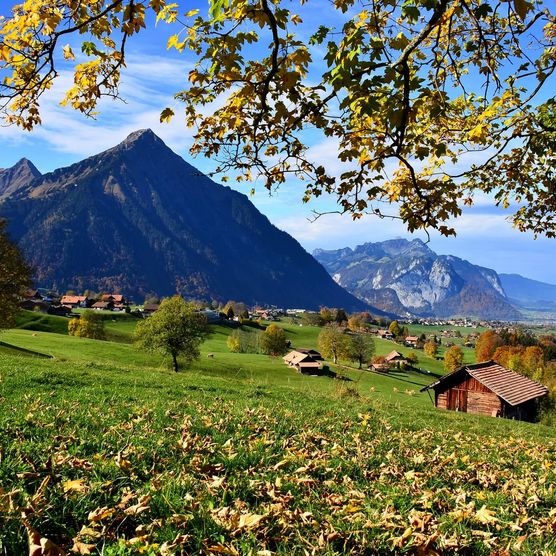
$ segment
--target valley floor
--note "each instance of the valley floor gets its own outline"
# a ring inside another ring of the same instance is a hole
[[[379,553],[548,554],[556,553],[556,472],[556,430],[547,427],[436,410],[419,388],[431,379],[415,372],[384,375],[341,369],[347,380],[302,376],[272,357],[228,353],[224,344],[229,330],[218,326],[203,348],[201,360],[176,375],[158,358],[138,352],[128,342],[133,326],[126,319],[108,324],[116,342],[97,342],[44,331],[15,329],[2,334],[1,341],[29,351],[0,346],[0,554],[28,554],[28,541],[57,544],[61,553],[117,555],[152,554],[375,554]],[[286,326],[293,345],[313,348],[317,329]],[[423,367],[436,373],[440,362],[423,360]],[[377,342],[377,354],[398,347]],[[52,356],[40,359],[30,351]]]

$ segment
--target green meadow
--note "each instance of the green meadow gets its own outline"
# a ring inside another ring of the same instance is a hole
[[[303,376],[283,364],[280,358],[227,352],[226,339],[232,328],[217,325],[203,346],[200,360],[174,374],[162,358],[137,351],[130,342],[136,321],[132,317],[105,318],[109,341],[104,342],[66,336],[61,320],[30,313],[21,315],[17,328],[0,334],[0,555],[29,554],[29,544],[42,546],[45,554],[133,555],[138,554],[227,554],[238,555],[305,554],[552,554],[556,551],[555,430],[544,426],[436,410],[420,388],[435,378],[412,372],[381,374],[355,370],[348,361],[334,368],[341,379]],[[281,323],[294,347],[315,347],[319,329]],[[417,352],[420,367],[434,373],[442,373],[442,363]],[[391,342],[376,340],[376,354],[412,351]]]

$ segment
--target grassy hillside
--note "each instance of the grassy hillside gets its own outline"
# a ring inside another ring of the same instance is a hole
[[[383,375],[338,368],[350,381],[300,375],[279,361],[262,355],[228,354],[225,344],[229,329],[219,325],[202,349],[202,358],[186,371],[172,374],[159,357],[143,355],[128,344],[80,339],[51,333],[12,329],[1,336],[5,342],[55,356],[48,360],[0,354],[0,554],[28,554],[28,533],[38,541],[42,536],[74,553],[113,556],[144,554],[383,554],[388,553],[533,554],[555,553],[556,430],[541,426],[435,410],[427,395],[416,392],[428,377],[410,373]],[[312,347],[319,329],[286,326],[295,346]],[[392,342],[377,342],[377,351],[392,350]],[[127,321],[122,321],[122,337],[129,333]]]
[[[46,332],[51,332],[61,334],[67,334],[68,318],[24,310],[19,313],[16,318],[16,327],[19,329]]]

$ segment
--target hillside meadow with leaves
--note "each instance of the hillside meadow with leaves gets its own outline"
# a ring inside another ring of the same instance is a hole
[[[176,375],[159,356],[137,352],[130,342],[134,322],[124,318],[106,323],[108,342],[65,336],[57,318],[27,315],[16,328],[2,333],[0,351],[0,554],[60,555],[211,554],[245,555],[298,554],[424,554],[547,555],[556,553],[556,430],[545,426],[436,410],[420,388],[432,380],[429,376],[405,371],[382,375],[338,366],[344,380],[302,376],[284,365],[280,358],[227,352],[226,340],[231,330],[218,325],[203,346],[201,359]],[[318,328],[283,325],[293,345],[315,346]],[[422,368],[439,363],[419,353]],[[393,345],[377,339],[376,352],[381,353]]]

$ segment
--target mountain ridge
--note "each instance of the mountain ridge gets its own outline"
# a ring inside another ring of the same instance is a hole
[[[521,315],[508,299],[497,273],[491,269],[475,265],[452,255],[438,255],[419,239],[411,240],[397,239],[359,245],[352,249],[348,247],[336,250],[316,249],[313,254],[337,282],[358,297],[383,309],[411,316],[436,317],[463,316],[475,316],[483,318],[519,320]]]
[[[150,130],[138,130],[114,147],[66,167],[55,170],[19,186],[0,203],[0,217],[8,219],[10,233],[36,270],[36,283],[64,291],[68,289],[120,290],[134,296],[151,294],[170,295],[177,292],[190,297],[242,300],[248,303],[311,308],[327,305],[353,310],[373,309],[338,286],[296,240],[270,223],[267,217],[259,212],[244,194],[212,181],[171,150]]]

